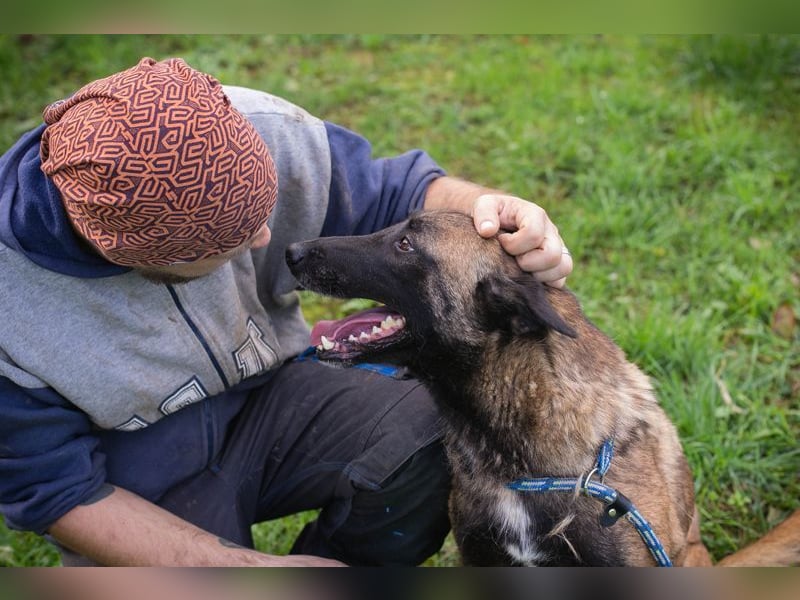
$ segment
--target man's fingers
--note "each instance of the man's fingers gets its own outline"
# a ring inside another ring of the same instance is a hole
[[[571,255],[567,254],[563,254],[557,266],[553,268],[533,273],[534,278],[553,287],[560,288],[564,286],[567,276],[572,272],[573,266],[573,261]]]
[[[536,279],[556,287],[563,287],[565,278],[572,272],[573,266],[572,257],[563,242],[556,227],[549,220],[545,228],[546,232],[540,246],[516,256],[519,266],[525,271],[533,273]],[[504,236],[509,236],[505,241],[510,242],[514,234],[502,234],[499,239],[508,252],[508,247],[504,241]]]
[[[520,256],[532,251],[543,250],[554,253],[555,245],[551,251],[550,245],[559,243],[558,231],[547,217],[545,212],[540,210],[528,210],[518,216],[518,222],[514,228],[510,228],[510,233],[500,234],[499,239],[505,251],[514,256]]]
[[[524,270],[533,272],[553,268],[560,263],[563,244],[557,229],[548,219],[545,223],[523,223],[523,227],[514,233],[501,234],[498,238],[505,251],[516,257],[520,265]]]

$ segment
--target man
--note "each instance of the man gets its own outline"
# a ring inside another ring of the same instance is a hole
[[[573,265],[556,228],[537,205],[446,176],[426,153],[416,150],[390,159],[372,159],[366,140],[267,93],[225,86],[176,58],[160,62],[144,57],[135,67],[92,83],[44,110],[44,124],[21,138],[0,160],[0,479],[0,509],[10,527],[46,534],[61,550],[64,564],[202,565],[417,564],[438,549],[447,531],[448,478],[434,406],[421,384],[401,373],[369,368],[337,369],[296,358],[310,339],[282,253],[290,242],[319,236],[367,233],[388,226],[418,209],[453,208],[472,215],[482,236],[500,234],[503,246],[540,279],[560,287]],[[319,518],[304,529],[289,556],[271,556],[252,550],[251,524],[310,508],[322,508]]]

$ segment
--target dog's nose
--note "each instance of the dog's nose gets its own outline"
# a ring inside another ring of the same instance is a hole
[[[285,255],[285,260],[290,267],[297,265],[305,259],[306,255],[306,250],[304,244],[300,243],[292,243],[286,248]]]

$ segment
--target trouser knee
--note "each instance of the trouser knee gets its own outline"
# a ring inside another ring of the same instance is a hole
[[[450,474],[441,442],[436,441],[418,451],[376,488],[361,488],[341,505],[321,514],[319,520],[308,525],[299,538],[293,552],[335,557],[351,565],[417,565],[439,550],[450,528],[447,510],[450,486]]]

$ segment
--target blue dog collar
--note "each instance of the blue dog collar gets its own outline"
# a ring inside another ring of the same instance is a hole
[[[609,467],[613,456],[613,438],[609,438],[603,444],[599,452],[596,465],[585,477],[571,478],[522,478],[509,483],[506,487],[515,491],[532,493],[545,492],[573,492],[578,489],[588,496],[603,502],[605,507],[599,521],[603,527],[609,527],[616,523],[618,519],[624,516],[634,527],[655,559],[658,566],[669,568],[672,564],[663,547],[648,521],[641,515],[632,502],[620,492],[603,483],[603,478]],[[600,482],[591,479],[596,474],[600,476]]]

